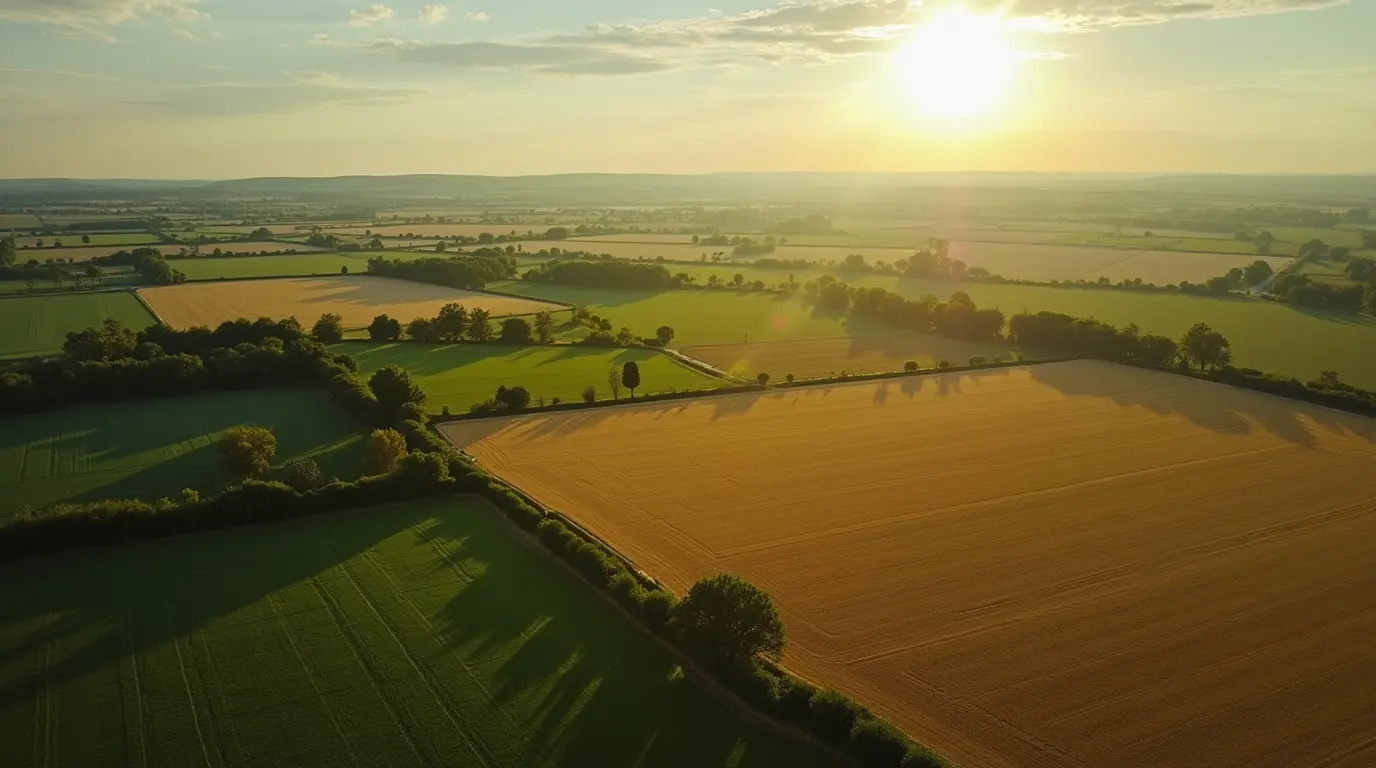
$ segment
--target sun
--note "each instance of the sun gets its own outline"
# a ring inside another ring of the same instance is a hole
[[[918,108],[928,116],[954,121],[963,121],[988,115],[1003,104],[1016,66],[1016,55],[1004,36],[1002,19],[996,15],[981,15],[962,10],[942,11],[917,28],[910,42],[894,55],[894,63],[901,83]]]

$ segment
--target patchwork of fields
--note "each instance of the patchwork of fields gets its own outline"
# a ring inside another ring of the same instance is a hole
[[[693,346],[682,348],[682,352],[738,377],[753,379],[758,373],[768,373],[776,383],[792,373],[799,378],[816,378],[903,370],[906,362],[913,361],[923,368],[933,368],[943,361],[962,367],[974,356],[1012,360],[1013,350],[1008,347],[965,341],[924,333],[895,333],[889,336],[816,339]]]
[[[183,488],[193,488],[207,495],[236,480],[223,473],[215,446],[217,437],[229,428],[249,423],[272,428],[278,440],[277,465],[302,457],[317,461],[327,474],[346,479],[356,479],[363,471],[363,441],[357,426],[321,392],[301,388],[216,393],[74,407],[30,415],[6,417],[0,440],[0,519],[27,505],[37,508],[60,502],[121,498],[178,497]]]
[[[63,294],[47,296],[20,296],[0,298],[0,359],[60,354],[67,334],[100,325],[107,319],[116,319],[128,327],[140,330],[154,324],[155,320],[133,294],[125,291]]]
[[[145,288],[139,292],[163,321],[176,329],[204,325],[213,327],[223,322],[243,318],[297,316],[306,326],[325,313],[340,314],[346,328],[366,327],[377,315],[386,314],[405,323],[414,317],[435,317],[444,304],[456,302],[470,309],[485,308],[495,317],[565,309],[542,301],[459,290],[440,286],[372,276],[340,276],[334,277],[189,283],[180,285]]]
[[[349,342],[334,348],[357,359],[365,375],[387,365],[398,365],[409,371],[428,396],[425,408],[437,414],[446,406],[455,414],[467,412],[470,406],[491,398],[498,386],[525,386],[535,399],[580,402],[583,388],[592,385],[602,400],[613,397],[606,384],[610,367],[621,368],[625,362],[635,361],[640,369],[642,382],[638,394],[718,388],[722,381],[694,370],[661,353],[644,349],[611,349],[587,347],[508,347],[487,345]]]
[[[0,568],[0,750],[7,766],[238,766],[308,768],[363,766],[487,768],[504,765],[718,767],[820,766],[815,753],[747,726],[683,677],[664,653],[582,584],[505,532],[488,509],[470,502],[450,501],[396,506],[37,560]]]
[[[732,571],[772,592],[790,631],[785,663],[810,678],[841,687],[966,766],[1210,766],[1363,764],[1376,692],[1367,639],[1376,631],[1375,498],[1357,481],[1376,460],[1376,422],[1319,408],[1176,376],[1091,361],[753,394],[588,412],[451,423],[443,431],[487,467],[589,527],[678,591],[711,572]]]

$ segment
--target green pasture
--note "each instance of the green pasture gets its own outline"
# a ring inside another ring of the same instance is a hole
[[[398,365],[408,370],[428,395],[427,410],[437,413],[447,406],[453,413],[464,413],[472,405],[491,398],[498,386],[525,386],[535,398],[578,402],[585,387],[593,384],[603,400],[612,396],[607,386],[608,370],[633,360],[640,367],[642,382],[637,394],[717,388],[723,381],[696,371],[663,354],[645,349],[613,349],[586,347],[513,347],[486,345],[346,342],[334,348],[355,357],[366,375],[386,365]]]
[[[818,753],[738,719],[683,676],[664,651],[589,588],[509,534],[490,509],[471,500],[445,500],[398,505],[23,562],[0,569],[0,750],[7,766],[253,766],[257,768],[588,766],[679,768],[820,767]]]
[[[38,508],[58,502],[121,498],[155,499],[177,495],[188,486],[208,495],[233,481],[221,469],[215,444],[220,434],[231,427],[250,424],[272,428],[278,440],[277,465],[298,457],[316,460],[328,474],[351,480],[363,473],[363,442],[359,428],[321,392],[310,389],[269,389],[238,392],[223,392],[105,404],[82,405],[44,413],[7,417],[0,433],[0,518],[24,506]]]
[[[29,357],[59,354],[68,333],[100,325],[106,318],[113,318],[134,329],[142,329],[157,322],[131,292],[114,291],[0,298],[0,359]]]
[[[206,256],[173,260],[170,264],[187,275],[188,281],[321,275],[338,275],[345,266],[352,275],[367,272],[367,260],[380,256],[389,259],[413,260],[438,254],[409,251],[386,250],[351,253],[305,253],[259,256]],[[284,249],[292,246],[281,244]]]
[[[1336,370],[1353,385],[1376,388],[1376,318],[1353,313],[1310,310],[1253,299],[1208,297],[1157,292],[1141,292],[901,278],[867,274],[841,275],[840,279],[858,286],[879,286],[913,299],[929,293],[945,299],[958,290],[968,293],[979,306],[999,308],[1009,315],[1027,311],[1049,311],[1094,318],[1121,326],[1135,323],[1144,331],[1179,338],[1191,325],[1204,321],[1225,334],[1232,344],[1235,364],[1309,380],[1323,370]],[[886,335],[894,332],[887,326],[811,310],[798,301],[767,295],[704,291],[651,292],[586,289],[511,280],[489,286],[494,290],[587,305],[591,311],[645,335],[664,323],[676,328],[675,346],[728,342]],[[805,275],[795,271],[795,280],[804,283]]]
[[[1340,229],[1289,227],[1267,227],[1274,237],[1280,240],[1297,244],[1306,243],[1313,239],[1318,239],[1330,246],[1343,246],[1355,249],[1361,248],[1361,234],[1359,230],[1353,229]],[[1376,224],[1370,228],[1376,229]]]

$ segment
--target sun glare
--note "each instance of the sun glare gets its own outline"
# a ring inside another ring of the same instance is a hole
[[[1003,102],[1016,65],[1016,56],[1004,37],[1001,17],[994,15],[978,15],[962,10],[943,11],[917,28],[911,42],[894,55],[894,62],[899,78],[918,108],[926,115],[953,121],[962,121],[987,115],[996,110]]]

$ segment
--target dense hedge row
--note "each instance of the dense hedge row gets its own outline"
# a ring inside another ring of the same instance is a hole
[[[389,260],[379,257],[367,260],[367,269],[369,274],[462,289],[480,289],[490,281],[514,277],[516,273],[516,261],[512,255],[488,255],[471,254],[444,258],[425,258],[407,261],[397,259]]]
[[[663,265],[616,259],[576,259],[550,261],[526,272],[522,277],[526,280],[595,288],[659,290],[677,288],[682,284]]]

